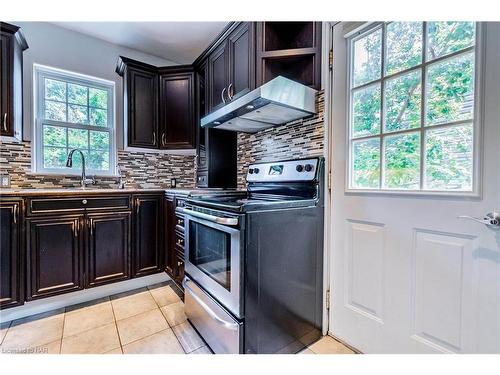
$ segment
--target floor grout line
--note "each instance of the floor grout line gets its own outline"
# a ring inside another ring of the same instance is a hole
[[[119,342],[120,346],[120,349],[123,355],[123,346],[122,344],[120,335],[119,330],[117,324],[116,316],[114,310],[113,304],[110,297],[110,302],[113,316],[114,324],[115,324],[115,328],[117,332]]]

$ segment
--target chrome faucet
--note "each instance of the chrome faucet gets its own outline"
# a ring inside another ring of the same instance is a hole
[[[126,183],[125,179],[122,174],[122,171],[119,165],[117,165],[117,171],[119,179],[118,182],[118,188],[120,189],[124,189],[125,187],[125,183]]]
[[[66,167],[71,168],[73,163],[73,153],[76,151],[80,153],[82,162],[82,168],[81,179],[80,183],[82,188],[85,188],[87,184],[90,184],[95,185],[96,183],[95,178],[93,177],[89,179],[86,178],[85,162],[85,158],[83,152],[79,149],[74,148],[70,151],[67,158]]]

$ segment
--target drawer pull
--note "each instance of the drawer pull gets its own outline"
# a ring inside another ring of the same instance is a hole
[[[86,205],[88,203],[87,199],[83,199],[82,202],[83,205]]]

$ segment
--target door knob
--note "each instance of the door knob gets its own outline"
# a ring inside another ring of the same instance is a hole
[[[487,213],[483,219],[478,218],[466,215],[462,215],[458,216],[458,218],[471,220],[485,225],[491,228],[500,228],[500,213],[493,211],[494,212]]]

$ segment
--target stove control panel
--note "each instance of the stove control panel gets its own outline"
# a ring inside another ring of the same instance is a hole
[[[294,160],[280,161],[276,162],[258,163],[250,165],[248,170],[247,177],[247,182],[280,182],[303,181],[311,181],[316,178],[318,163],[318,158],[312,158],[310,159]]]

